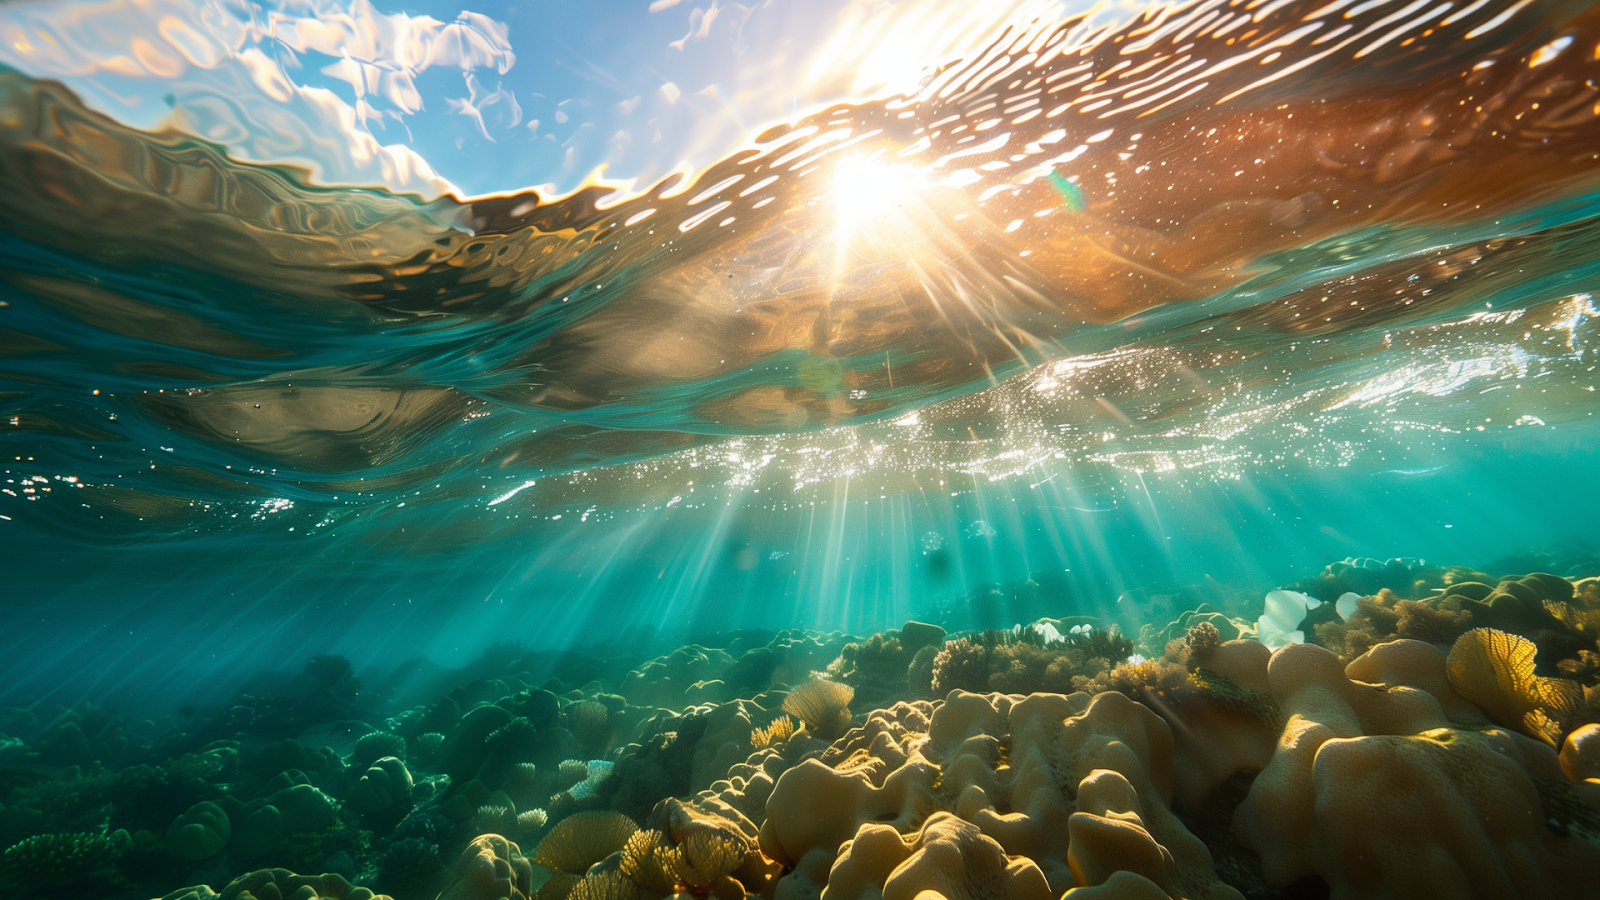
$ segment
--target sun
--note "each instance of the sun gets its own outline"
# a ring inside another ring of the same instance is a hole
[[[910,173],[902,169],[885,165],[869,159],[846,159],[839,163],[833,179],[832,199],[838,215],[838,238],[842,244],[853,240],[866,231],[881,235],[904,217],[903,206],[914,197],[916,187]]]

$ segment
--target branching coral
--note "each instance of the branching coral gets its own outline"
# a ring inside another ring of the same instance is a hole
[[[114,849],[111,840],[101,835],[75,833],[71,834],[43,834],[29,837],[7,849],[4,854],[4,874],[7,881],[22,894],[66,894],[89,888],[113,878]]]
[[[796,728],[794,720],[788,714],[775,719],[765,727],[752,731],[750,742],[753,749],[758,750],[783,745],[794,735]]]
[[[999,691],[1006,693],[1067,692],[1083,688],[1078,679],[1093,678],[1132,655],[1134,645],[1117,631],[1092,629],[1070,633],[1058,640],[1048,640],[1036,629],[1027,628],[1014,632],[990,632],[946,642],[932,663],[932,689],[941,695],[957,689],[976,692]]]

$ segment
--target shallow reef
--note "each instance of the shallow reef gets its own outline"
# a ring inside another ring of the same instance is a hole
[[[316,657],[295,678],[251,685],[230,707],[135,722],[91,705],[0,710],[0,892],[8,897],[197,900],[657,900],[669,896],[795,900],[959,900],[1083,898],[1600,898],[1600,579],[1429,566],[1413,560],[1346,560],[1268,596],[1264,608],[1194,606],[1128,635],[1092,616],[1044,619],[1007,630],[954,633],[920,621],[867,637],[799,632],[735,633],[648,659],[540,653],[500,644],[462,671],[411,665],[365,687],[341,657]]]

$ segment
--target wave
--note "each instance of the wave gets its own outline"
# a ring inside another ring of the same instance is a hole
[[[529,192],[471,200],[319,186],[300,168],[243,163],[189,134],[137,131],[89,109],[59,83],[0,73],[0,266],[8,308],[0,311],[0,442],[42,464],[28,513],[67,526],[108,510],[176,534],[231,528],[283,503],[319,504],[344,516],[426,499],[483,509],[569,502],[674,502],[685,482],[802,492],[854,475],[899,491],[957,474],[1037,479],[1039,464],[1104,462],[1134,471],[1249,465],[1287,453],[1343,465],[1396,425],[1424,433],[1579,422],[1588,412],[1600,211],[1600,11],[1573,2],[1204,2],[1155,6],[1127,23],[1026,22],[1001,32],[983,52],[938,67],[914,93],[829,106],[764,130],[697,177],[674,176],[635,196],[598,184],[556,199]],[[1537,377],[1548,387],[1508,408],[1494,392]],[[89,503],[44,498],[45,483]]]

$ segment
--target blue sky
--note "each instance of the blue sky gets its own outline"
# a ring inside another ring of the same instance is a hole
[[[730,151],[762,125],[821,104],[914,85],[923,67],[983,42],[1001,23],[1021,16],[1060,15],[1063,0],[752,0],[748,5],[711,0],[440,0],[397,5],[385,0],[24,0],[0,7],[0,62],[35,76],[59,78],[93,106],[137,128],[177,127],[222,143],[243,160],[303,162],[325,183],[380,184],[430,195],[452,186],[469,196],[542,185],[555,192],[571,191],[601,164],[611,179],[633,179],[640,189],[681,166],[701,168]]]

